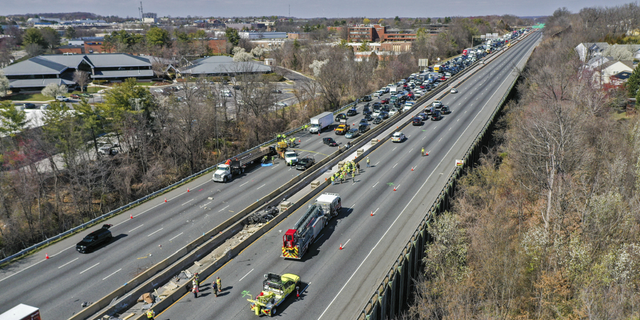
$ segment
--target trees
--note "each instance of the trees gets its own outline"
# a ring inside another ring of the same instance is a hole
[[[71,27],[67,27],[65,30],[65,37],[68,39],[72,39],[76,38],[76,32],[75,28]]]
[[[226,36],[228,41],[234,46],[237,46],[240,39],[239,35],[238,30],[237,30],[233,28],[227,28],[225,31]]]
[[[65,95],[68,91],[67,87],[64,85],[58,85],[54,83],[49,83],[46,87],[42,89],[41,93],[46,96],[54,98],[60,95]]]
[[[370,19],[366,18],[363,19],[363,24],[367,25],[371,23]]]
[[[26,112],[23,110],[19,110],[9,101],[2,101],[0,104],[0,133],[14,137],[18,133],[20,133],[28,122],[27,119]]]
[[[36,28],[30,28],[25,31],[25,33],[22,38],[22,42],[26,47],[26,45],[33,44],[37,45],[41,47],[46,47],[47,43],[40,30]]]
[[[170,36],[168,31],[164,29],[156,27],[153,27],[147,31],[146,36],[146,43],[151,46],[157,46],[162,47],[170,45]]]
[[[630,97],[635,97],[640,90],[638,90],[640,87],[640,68],[636,67],[629,78],[626,84],[626,90],[629,98]]]
[[[9,91],[10,86],[10,82],[6,76],[5,76],[3,71],[0,70],[0,97],[2,97],[6,96],[8,89]]]
[[[60,36],[58,32],[54,29],[50,27],[46,27],[40,30],[43,38],[46,43],[46,46],[50,49],[52,49],[60,44]]]
[[[82,71],[80,70],[76,70],[73,75],[73,79],[80,87],[82,92],[84,92],[84,89],[86,85],[90,82],[90,79],[87,73],[87,72]]]

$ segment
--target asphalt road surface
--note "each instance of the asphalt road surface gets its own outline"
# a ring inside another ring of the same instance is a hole
[[[167,194],[145,203],[105,222],[114,225],[111,229],[114,238],[112,242],[89,254],[81,254],[75,251],[75,244],[90,232],[101,227],[97,226],[50,246],[42,251],[0,269],[0,314],[22,302],[39,308],[46,319],[65,319],[82,309],[82,302],[94,302],[151,266],[167,257],[205,232],[218,225],[249,205],[251,201],[265,196],[300,173],[280,160],[275,166],[262,167],[256,166],[231,182],[225,184],[212,182],[210,173]],[[296,142],[300,141],[296,149],[300,158],[310,154],[318,161],[337,150],[322,143],[322,137],[332,137],[342,145],[348,140],[343,136],[337,136],[331,130],[322,132],[320,136],[302,132],[296,135]],[[348,119],[357,124],[362,117],[361,113]],[[45,261],[45,254],[51,258]]]
[[[283,319],[351,319],[356,318],[395,260],[443,187],[454,168],[454,161],[462,157],[484,125],[516,76],[515,66],[522,68],[540,37],[540,33],[534,33],[458,86],[459,93],[447,95],[442,102],[451,107],[453,112],[440,121],[428,121],[422,126],[407,126],[400,129],[409,138],[401,143],[386,142],[370,155],[372,168],[364,168],[354,184],[351,179],[344,184],[329,186],[323,192],[339,193],[343,200],[343,209],[339,217],[331,221],[300,261],[280,259],[283,233],[294,225],[304,212],[304,208],[293,213],[206,280],[201,288],[201,297],[195,300],[190,293],[159,315],[155,319],[252,319],[256,316],[250,311],[247,299],[255,297],[261,290],[263,275],[270,272],[279,274],[292,273],[301,276],[304,290],[300,298],[290,297],[276,310]],[[225,293],[215,298],[210,291],[211,279],[221,277]],[[420,156],[422,146],[429,152],[429,156]]]

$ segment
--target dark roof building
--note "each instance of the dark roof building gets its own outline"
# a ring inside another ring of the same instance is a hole
[[[179,72],[184,75],[199,76],[213,76],[230,75],[252,73],[268,73],[272,71],[270,66],[269,66],[252,61],[244,62],[234,62],[232,57],[224,56],[213,56],[196,60],[190,65],[180,69]]]
[[[8,66],[2,70],[10,82],[10,87],[13,91],[26,90],[40,90],[50,83],[64,84],[70,87],[77,85],[73,80],[73,73],[77,70],[87,72],[92,80],[122,81],[128,78],[136,78],[140,81],[151,80],[154,75],[152,68],[152,57],[142,56],[135,56],[128,54],[119,53],[115,54],[93,54],[89,55],[75,54],[42,55]]]

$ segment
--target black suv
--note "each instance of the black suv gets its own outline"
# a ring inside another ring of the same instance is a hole
[[[109,242],[112,238],[112,234],[108,229],[113,225],[109,224],[104,224],[101,229],[94,231],[88,235],[81,241],[76,245],[76,250],[81,253],[86,253],[91,251],[97,248],[101,244]]]
[[[333,139],[329,137],[330,138],[323,138],[323,143],[330,146],[338,146],[338,143]]]
[[[348,115],[346,116],[355,116],[357,113],[357,109],[354,107],[353,107],[349,109],[346,114]]]
[[[340,113],[336,115],[335,120],[337,122],[338,122],[342,119],[347,119],[347,115],[343,113]]]

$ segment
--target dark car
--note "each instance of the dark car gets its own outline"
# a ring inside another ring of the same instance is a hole
[[[436,110],[436,108],[432,106],[433,107],[429,107],[425,108],[425,111],[427,115],[429,115],[433,114]]]
[[[296,166],[296,169],[299,170],[305,170],[314,165],[315,163],[315,159],[311,157],[304,157],[306,158],[298,159]]]
[[[369,95],[367,95],[363,97],[362,100],[362,101],[367,102],[372,100],[371,96]]]
[[[36,109],[36,105],[32,103],[24,103],[24,105],[23,105],[25,109]]]
[[[417,116],[421,118],[424,122],[424,120],[428,120],[429,117],[428,116],[426,113],[419,113]]]
[[[447,114],[451,113],[451,111],[449,107],[450,106],[444,105],[441,107],[441,111],[443,114]]]
[[[421,117],[420,117],[417,116],[412,119],[412,125],[415,126],[419,126],[423,124],[423,121]]]
[[[383,118],[382,117],[378,117],[373,120],[373,124],[379,124],[383,122]]]
[[[374,118],[373,118],[372,114],[366,114],[363,119],[369,121],[373,121]]]
[[[364,133],[370,129],[370,125],[368,123],[366,124],[360,124],[358,128],[358,130],[360,133]]]
[[[330,146],[338,146],[338,144],[333,138],[327,137],[329,138],[323,138],[323,143]]]
[[[376,106],[380,107],[383,105],[379,102],[376,102],[372,105],[375,109]]]
[[[348,119],[347,115],[344,113],[340,113],[336,115],[335,120],[336,122],[340,122],[341,119],[346,119],[344,120]]]
[[[112,225],[110,224],[104,224],[101,229],[92,232],[76,245],[76,250],[81,253],[86,253],[91,251],[95,249],[102,244],[109,242],[112,238],[112,235],[109,229]]]
[[[385,111],[381,111],[383,112],[380,112],[380,118],[381,116],[384,120],[385,119],[389,118],[389,113]]]
[[[368,115],[372,114],[372,111],[370,109],[366,109],[362,111],[363,115]]]
[[[355,107],[353,107],[349,109],[346,114],[348,116],[355,116],[357,113],[357,111]]]
[[[442,119],[443,118],[441,112],[438,110],[436,110],[436,111],[432,113],[431,117],[433,121],[437,121]]]

